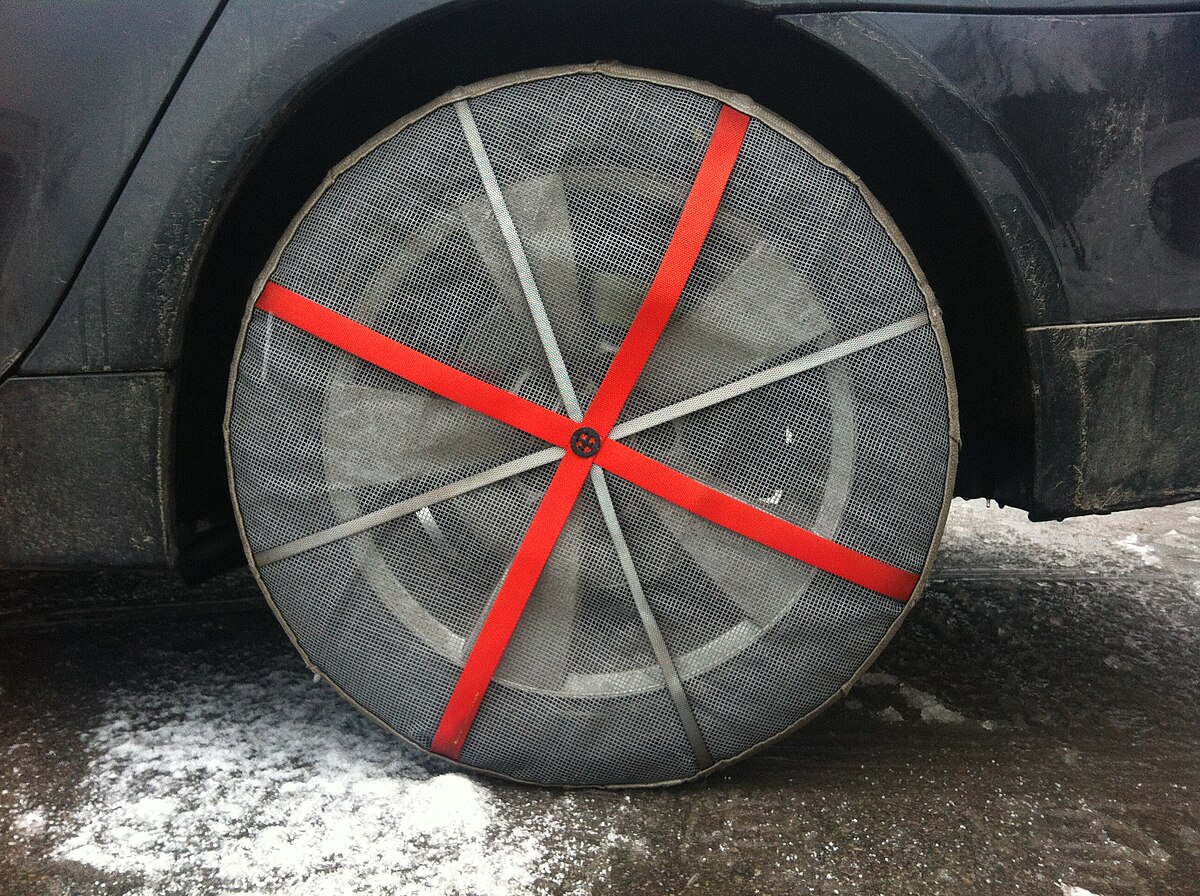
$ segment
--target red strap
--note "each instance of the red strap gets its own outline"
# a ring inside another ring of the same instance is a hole
[[[710,229],[749,125],[749,116],[727,106],[722,106],[710,143],[669,244],[647,295],[587,412],[584,423],[605,436],[610,432],[634,387],[678,302]]]
[[[920,576],[838,544],[707,486],[618,442],[609,440],[595,457],[595,462],[608,471],[650,492],[727,529],[851,582],[900,601],[908,600]]]
[[[435,393],[560,447],[567,448],[570,436],[578,425],[568,418],[436,360],[273,282],[268,282],[256,304],[257,308],[286,321],[328,343]]]
[[[457,760],[482,701],[534,588],[574,505],[591,466],[591,460],[568,454],[559,465],[514,559],[507,575],[482,627],[446,708],[431,746],[432,751]]]
[[[749,124],[749,117],[723,105],[714,133],[654,281],[582,423],[605,437],[611,430],[674,309],[705,241]],[[555,475],[482,628],[448,704],[432,744],[432,750],[455,760],[460,756],[468,732],[524,608],[581,489],[592,461],[568,454]]]

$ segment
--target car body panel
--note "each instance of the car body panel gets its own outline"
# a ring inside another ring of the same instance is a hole
[[[1200,125],[1200,14],[1164,16],[1097,15],[1036,17],[980,16],[945,18],[910,14],[863,16],[929,64],[984,120],[1011,151],[1010,170],[1022,183],[1040,232],[1044,234],[1063,285],[1063,302],[1047,305],[1031,326],[1200,315],[1200,245],[1181,231],[1184,213],[1194,217],[1200,195],[1182,173],[1199,162]],[[982,165],[970,149],[961,155],[963,165]],[[992,189],[988,201],[998,203],[1003,194]]]
[[[908,13],[793,15],[787,23],[841,52],[872,73],[919,115],[956,158],[1004,237],[1027,326],[1190,315],[1200,307],[1194,285],[1200,277],[1200,258],[1172,248],[1155,223],[1149,199],[1160,176],[1191,162],[1200,131],[1200,66],[1200,16],[966,16]],[[295,97],[397,23],[444,5],[433,0],[261,7],[236,0],[227,6],[163,120],[56,320],[22,365],[23,374],[164,368],[178,361],[180,312],[207,233],[257,143]],[[1123,65],[1100,67],[1094,60],[1116,56]]]
[[[167,481],[171,380],[166,373],[141,373],[11,378],[0,385],[0,433],[19,433],[19,438],[0,439],[0,564],[20,568],[71,566],[126,566],[159,567],[168,564],[171,543],[164,488]]]
[[[1036,520],[1186,500],[1200,495],[1200,431],[1196,397],[1200,389],[1200,169],[1200,14],[1035,16],[865,13],[791,16],[788,21],[874,72],[936,134],[973,186],[1005,248],[1013,282],[1017,284],[1034,382],[1035,462],[1026,508]]]
[[[411,19],[438,5],[437,0],[403,0],[393,3],[361,2],[259,3],[230,0],[166,112],[56,320],[22,365],[23,374],[73,373],[83,371],[164,369],[174,367],[179,360],[181,315],[211,230],[244,168],[262,142],[297,97],[398,22]]]
[[[1200,247],[1180,219],[1200,196],[1186,173],[1197,161],[1200,130],[1200,14],[1164,16],[962,16],[874,14],[793,16],[788,21],[868,68],[924,120],[952,154],[986,206],[1007,249],[1014,278],[1023,291],[1022,313],[1027,326],[1200,315]]]
[[[1037,391],[1039,461],[1034,492],[1038,503],[1029,508],[1032,519],[1056,518],[1068,507],[1073,516],[1189,500],[1197,497],[1197,467],[1200,449],[1200,318],[1144,322],[1058,326],[1031,329],[1027,334],[1035,369],[1042,371]]]
[[[52,316],[163,103],[218,5],[216,1],[164,6],[107,2],[68,4],[13,0],[0,6],[0,34],[4,34],[4,52],[0,56],[0,321],[0,377],[11,367]]]

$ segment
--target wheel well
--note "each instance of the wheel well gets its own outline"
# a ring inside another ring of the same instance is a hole
[[[943,308],[958,385],[963,444],[955,493],[966,496],[988,496],[1021,506],[1033,471],[1033,425],[1029,367],[1013,284],[997,237],[964,178],[934,138],[890,92],[857,66],[771,17],[744,9],[679,0],[601,0],[586,5],[544,0],[499,0],[463,6],[395,28],[296,101],[250,162],[223,213],[198,273],[194,298],[186,312],[176,412],[173,492],[182,571],[198,576],[238,562],[240,555],[226,482],[221,429],[228,369],[247,296],[281,233],[331,166],[390,122],[456,86],[511,71],[606,58],[690,76],[747,94],[809,133],[855,171],[889,211],[914,250]]]

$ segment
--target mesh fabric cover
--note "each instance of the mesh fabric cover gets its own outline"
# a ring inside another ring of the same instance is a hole
[[[563,398],[454,103],[468,104],[580,404],[586,410],[658,269],[724,103],[738,106],[752,118],[715,218],[674,313],[618,422],[636,428],[638,417],[827,349],[842,356],[620,438],[630,447],[732,497],[904,571],[925,574],[943,521],[956,450],[953,392],[936,310],[903,242],[852,176],[811,141],[747,100],[663,75],[611,66],[531,73],[457,92],[399,123],[346,160],[311,200],[282,242],[263,277],[469,375],[563,414]],[[228,416],[230,477],[248,552],[265,593],[307,660],[359,706],[412,744],[428,750],[460,672],[561,456],[339,538],[274,559],[267,552],[542,452],[548,444],[372,365],[260,310],[249,311],[233,370]],[[810,566],[606,473],[612,507],[674,669],[659,664],[593,484],[586,482],[482,702],[460,762],[521,781],[562,784],[646,784],[687,779],[705,771],[666,679],[675,674],[713,761],[732,760],[826,706],[873,658],[908,605]],[[873,344],[871,335],[905,320],[915,323]]]

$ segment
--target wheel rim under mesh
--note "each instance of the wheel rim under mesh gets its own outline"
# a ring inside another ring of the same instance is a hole
[[[255,290],[232,371],[227,424],[231,487],[249,557],[266,595],[306,659],[354,703],[411,743],[508,778],[554,784],[645,784],[690,779],[783,733],[827,704],[872,660],[920,589],[943,523],[956,452],[954,393],[937,311],[901,237],[855,178],[809,139],[747,100],[668,76],[609,65],[524,74],[457,92],[400,122],[345,160],[297,217]],[[631,357],[626,338],[648,328],[647,294],[686,238],[675,231],[711,175],[716,141],[740,132],[682,287],[627,397],[605,379]],[[470,700],[463,669],[494,633],[525,564],[531,525],[573,475],[580,483],[549,532],[553,548],[472,708],[452,749],[446,715]],[[471,397],[478,409],[445,397],[438,367]],[[614,401],[615,427],[577,434]],[[805,552],[809,532],[817,551],[836,551],[833,567]]]

